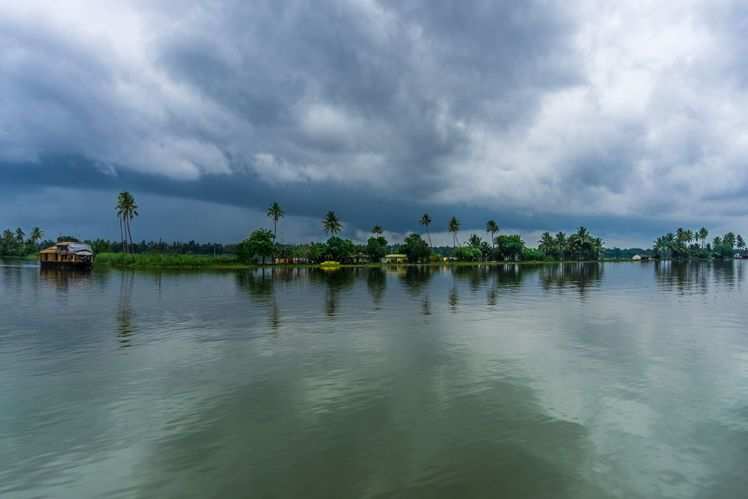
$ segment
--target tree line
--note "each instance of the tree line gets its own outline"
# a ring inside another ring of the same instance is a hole
[[[542,234],[536,248],[528,247],[519,234],[502,234],[499,226],[493,219],[485,223],[485,235],[471,233],[463,243],[460,239],[461,223],[455,215],[447,221],[446,228],[452,239],[452,246],[433,246],[431,237],[432,217],[426,212],[417,221],[423,228],[423,234],[409,233],[402,243],[390,243],[384,236],[384,229],[379,224],[372,227],[370,236],[365,244],[358,244],[349,239],[341,238],[343,223],[334,211],[328,211],[322,219],[321,226],[328,237],[326,241],[297,244],[283,244],[278,239],[278,225],[285,216],[285,211],[276,201],[265,211],[272,224],[272,230],[259,228],[238,244],[149,241],[135,242],[133,236],[133,222],[139,214],[138,206],[133,195],[126,191],[118,194],[115,204],[115,212],[120,230],[120,241],[112,241],[104,239],[85,240],[96,253],[159,253],[211,255],[236,254],[241,261],[265,263],[278,259],[282,261],[318,263],[329,259],[346,263],[379,262],[389,253],[403,254],[411,262],[430,262],[445,259],[468,262],[483,261],[532,261],[597,260],[603,258],[630,258],[632,250],[606,249],[601,238],[592,235],[586,227],[580,227],[573,233]],[[669,233],[657,238],[650,253],[654,258],[733,258],[736,254],[746,255],[743,237],[730,232],[707,243],[709,232],[705,227],[695,231],[680,228],[674,233]],[[35,226],[27,236],[20,227],[14,231],[6,228],[0,239],[0,256],[25,256],[55,242],[42,240],[44,231]],[[79,241],[71,236],[60,236],[57,240]]]
[[[28,235],[19,227],[14,230],[6,229],[2,232],[2,237],[0,237],[0,256],[5,256],[22,257],[38,251],[44,234],[42,230],[38,227],[32,228]]]
[[[328,237],[327,241],[302,244],[281,244],[277,239],[277,226],[286,213],[275,201],[265,212],[273,223],[273,230],[261,228],[254,231],[236,247],[241,261],[264,263],[271,261],[319,263],[328,259],[345,263],[379,262],[389,253],[403,254],[412,263],[440,261],[444,258],[451,260],[468,262],[483,261],[562,260],[566,259],[583,260],[596,260],[602,257],[603,243],[601,239],[593,236],[584,226],[571,235],[560,232],[554,237],[547,233],[543,234],[537,249],[528,247],[519,234],[500,234],[500,228],[494,220],[489,220],[485,225],[486,239],[473,232],[464,243],[460,242],[461,222],[454,216],[447,221],[447,229],[452,238],[452,247],[433,247],[431,237],[432,216],[425,212],[420,218],[418,223],[424,227],[424,234],[410,233],[401,244],[392,244],[385,238],[382,226],[374,225],[366,244],[357,244],[350,240],[339,237],[343,229],[342,221],[334,211],[327,212],[320,223]]]
[[[746,244],[742,236],[729,231],[722,236],[716,236],[709,242],[709,231],[703,227],[697,230],[678,228],[674,233],[670,232],[657,238],[653,245],[653,254],[654,258],[686,259],[733,258],[737,255],[746,256]]]

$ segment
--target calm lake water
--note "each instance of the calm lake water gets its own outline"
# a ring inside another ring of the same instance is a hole
[[[0,497],[247,498],[521,497],[536,498],[740,498],[748,493],[748,262],[707,264],[596,264],[437,269],[276,270],[210,273],[96,272],[89,274],[42,272],[34,266],[0,266]]]

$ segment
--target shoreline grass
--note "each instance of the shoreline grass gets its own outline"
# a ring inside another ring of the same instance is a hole
[[[241,262],[236,255],[220,255],[216,256],[208,255],[143,253],[135,254],[112,253],[101,253],[96,256],[95,268],[140,269],[202,269],[225,270],[240,270],[258,268],[319,268],[319,264],[250,264]],[[613,263],[632,262],[627,259],[606,259],[604,260],[543,260],[521,261],[461,261],[389,264],[381,263],[341,264],[339,268],[381,268],[404,267],[450,267],[516,265],[545,265],[579,263]]]
[[[167,269],[179,268],[190,269],[247,268],[248,266],[238,261],[237,257],[232,255],[222,255],[218,256],[204,255],[172,254],[158,254],[148,253],[136,254],[114,253],[101,253],[96,256],[95,267],[100,268],[105,267],[135,269],[156,269],[160,268]]]

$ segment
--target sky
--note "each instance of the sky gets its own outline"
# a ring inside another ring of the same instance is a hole
[[[748,4],[740,1],[565,0],[561,1],[301,0],[219,0],[187,3],[177,0],[86,1],[0,0],[0,228],[41,226],[50,237],[62,233],[88,238],[119,236],[113,205],[117,191],[131,190],[140,206],[134,238],[235,242],[257,227],[270,225],[263,211],[275,200],[287,211],[278,233],[284,242],[322,239],[320,219],[331,209],[344,221],[344,235],[361,241],[374,223],[383,226],[392,240],[417,230],[421,213],[431,213],[436,243],[452,241],[445,233],[449,217],[459,217],[465,237],[495,218],[503,232],[521,233],[532,245],[542,231],[571,231],[584,224],[611,246],[649,246],[654,237],[679,226],[748,233]]]

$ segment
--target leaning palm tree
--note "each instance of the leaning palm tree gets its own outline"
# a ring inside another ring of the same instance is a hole
[[[429,227],[432,222],[432,220],[428,213],[424,213],[421,218],[420,217],[419,223],[425,227],[426,232],[430,248],[432,245],[432,243],[429,230]]]
[[[486,225],[486,232],[491,234],[491,237],[492,247],[495,247],[495,237],[496,233],[498,233],[500,229],[496,222],[493,220],[489,220]]]
[[[341,232],[342,228],[342,225],[334,211],[328,211],[323,220],[322,225],[325,232],[332,236],[334,236]]]
[[[453,216],[450,220],[448,226],[448,230],[453,236],[453,247],[456,247],[458,240],[458,234],[460,227],[460,223],[457,218]]]
[[[273,220],[273,234],[274,240],[277,240],[277,224],[279,219],[285,216],[285,214],[283,210],[277,202],[273,202],[271,206],[267,210],[265,214]]]
[[[118,195],[116,208],[117,214],[120,220],[120,228],[124,251],[129,252],[133,243],[131,226],[134,218],[138,216],[138,207],[132,194],[125,191]]]

